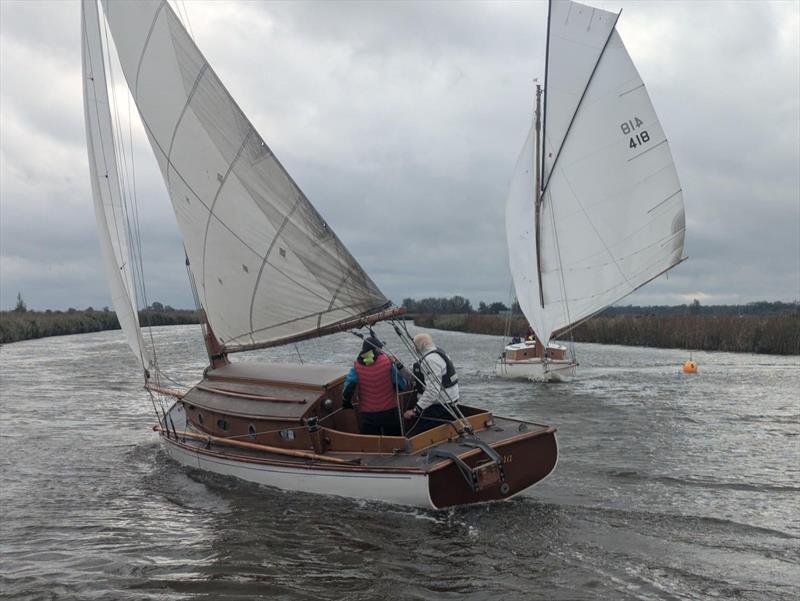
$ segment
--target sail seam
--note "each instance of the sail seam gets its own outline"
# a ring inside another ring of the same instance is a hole
[[[542,188],[542,192],[547,189],[562,151],[566,143],[573,124],[578,113],[582,105],[584,99],[599,65],[604,55],[610,41],[615,31],[616,26],[622,11],[620,10],[600,53],[581,96],[571,118],[560,145],[552,164],[546,180]]]
[[[633,157],[628,159],[628,162],[630,162],[641,156],[646,153],[664,144],[669,140],[665,139],[663,141],[653,146]]]
[[[157,21],[167,0],[163,0],[156,10],[143,46],[137,65],[134,89],[134,95],[138,100],[138,87],[141,67],[143,63],[144,56],[148,47],[150,39],[155,27]]]
[[[216,217],[214,210],[219,197],[224,186],[228,178],[245,147],[247,142],[254,130],[251,127],[245,136],[236,154],[230,164],[218,187],[213,200],[209,209],[209,213],[204,232],[203,247],[203,253],[201,269],[201,285],[203,289],[203,299],[207,307],[207,296],[205,283],[206,263],[207,240],[212,216]]]
[[[671,265],[640,284],[635,288],[605,305],[601,308],[591,313],[577,321],[573,324],[569,324],[561,329],[557,330],[557,338],[573,330],[587,321],[591,319],[609,307],[615,304],[639,289],[685,261],[689,257],[683,257]],[[614,289],[612,288],[603,292],[606,293]]]
[[[183,118],[190,104],[202,78],[208,66],[207,62],[202,65],[199,71],[192,88],[177,120],[175,124],[168,149],[167,158],[171,164],[171,155],[173,148],[175,139]],[[167,189],[170,190],[170,174],[168,170],[167,175]]]
[[[641,83],[641,84],[624,92],[620,94],[619,93],[619,97],[625,96],[626,95],[641,88],[645,87],[645,83]]]
[[[562,168],[561,172],[564,180],[587,221],[610,257],[614,263],[622,277],[629,286],[634,287],[627,276],[624,272],[616,259],[588,213],[581,202],[566,174]],[[562,276],[563,274],[563,264],[562,266]]]
[[[648,214],[668,201],[677,195],[682,192],[682,188],[679,188],[678,190],[657,204],[647,211]]]
[[[332,308],[338,295],[345,283],[349,280],[352,275],[352,270],[351,268],[342,279],[336,289],[331,299],[328,307],[328,311],[331,311]],[[322,312],[318,317],[317,328],[321,327]]]
[[[264,256],[256,281],[254,285],[250,303],[249,312],[250,336],[252,341],[255,342],[252,336],[253,332],[253,319],[254,307],[256,295],[264,269],[268,262],[268,258],[278,239],[301,202],[302,198],[298,194],[298,198],[276,232]]]

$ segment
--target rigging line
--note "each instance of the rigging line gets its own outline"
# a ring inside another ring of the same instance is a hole
[[[416,349],[410,336],[404,323],[403,329],[405,330],[406,336],[410,341],[400,336],[401,340],[408,351],[417,359],[421,369],[427,370],[427,374],[431,382],[435,383],[436,400],[454,420],[459,422],[464,428],[471,429],[471,425],[457,406],[458,399],[453,400],[449,395],[442,385],[440,377],[436,377],[432,369]],[[395,327],[395,332],[398,332],[395,319],[390,321]],[[412,375],[419,384],[424,384],[416,378],[412,371]]]
[[[543,113],[542,126],[542,156],[537,158],[541,165],[540,174],[545,175],[545,164],[544,159],[545,155],[544,148],[546,141],[547,107],[548,96],[547,93],[547,87],[549,76],[549,56],[550,34],[550,22],[552,7],[552,0],[548,0],[548,11],[547,26],[546,43],[545,68],[544,87],[545,105]],[[536,190],[536,198],[538,199],[542,191]],[[571,3],[569,9],[571,12]]]
[[[109,202],[114,197],[108,175],[108,165],[104,140],[102,134],[103,129],[100,120],[100,113],[98,108],[101,103],[97,96],[97,85],[91,49],[89,41],[85,9],[85,5],[82,4],[82,11],[85,47],[91,73],[92,89],[94,100],[94,115],[97,127],[97,135],[100,145],[104,168],[106,185],[109,195]],[[103,63],[102,46],[102,34],[99,21],[100,15],[95,4],[95,13],[97,17],[98,39],[101,45],[99,58],[101,62],[99,66],[102,70],[104,82],[105,80],[105,71]],[[140,332],[137,327],[137,338],[139,349],[139,358],[143,369],[147,372],[146,363],[143,351],[143,343]],[[132,303],[132,299],[128,296],[126,304],[138,323],[138,316]],[[113,259],[116,264],[118,259],[112,246]],[[108,231],[108,221],[104,214],[104,220]],[[106,98],[105,107],[107,104],[107,87],[104,91]],[[94,142],[90,136],[90,145],[94,148]],[[96,154],[92,160],[97,163]],[[99,202],[104,205],[102,197]],[[112,233],[108,232],[109,238]],[[111,205],[113,211],[113,201]]]
[[[551,165],[550,170],[542,187],[542,195],[547,189],[558,160],[561,156],[561,152],[567,140],[573,124],[588,90],[599,65],[604,55],[609,42],[615,31],[616,25],[621,15],[622,9],[616,16],[616,17],[603,47],[599,55],[585,87],[563,136],[560,145]]]
[[[564,308],[564,311],[568,322],[571,320],[569,306],[566,289],[566,283],[564,275],[563,263],[560,246],[558,238],[558,231],[556,226],[555,213],[555,206],[551,201],[549,204],[552,226],[559,269],[560,282]],[[548,344],[543,344],[545,354],[546,352]],[[549,339],[553,332],[547,333],[549,345]],[[545,368],[547,367],[547,363],[545,363]]]
[[[133,278],[132,283],[134,287],[133,293],[137,294],[136,277],[142,275],[136,271],[141,263],[140,256],[137,256],[136,248],[129,243],[134,235],[131,223],[129,202],[130,177],[128,171],[123,132],[120,122],[116,91],[116,82],[111,54],[111,46],[107,23],[104,19],[105,49],[107,60],[112,101],[113,113],[112,126],[115,130],[115,159],[118,170],[118,179],[122,203],[122,214],[125,225],[126,248],[128,255],[128,260],[132,268],[131,274]]]
[[[131,209],[128,205],[130,196],[129,191],[122,187],[122,181],[120,181],[122,191],[123,211],[127,232],[127,238],[129,242],[133,239],[133,244],[127,244],[129,257],[133,261],[134,271],[134,287],[137,279],[143,304],[145,308],[149,306],[146,289],[141,242],[141,237],[137,238],[134,232],[140,231],[138,223],[138,213],[131,214]],[[118,134],[117,138],[121,151],[116,160],[122,161],[124,175],[130,189],[130,181],[127,166],[127,156],[125,150],[123,130],[120,124],[120,114],[116,91],[116,80],[111,59],[111,47],[108,29],[108,21],[104,19],[104,31],[106,38],[105,50],[108,55],[108,67],[111,86],[114,112],[114,121]],[[153,334],[152,324],[148,322],[147,329],[150,340],[151,360],[155,373],[155,382],[160,383],[160,371],[158,367],[158,355]],[[131,220],[137,223],[134,227],[131,223]]]
[[[189,17],[189,12],[185,2],[185,0],[180,0],[182,5],[183,5],[183,9],[185,16],[186,23],[191,37],[194,38],[193,27],[192,29],[191,23]]]

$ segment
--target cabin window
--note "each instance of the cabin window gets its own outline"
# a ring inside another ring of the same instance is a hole
[[[255,439],[256,437],[256,429],[254,425],[250,424],[248,428],[248,432],[251,439]]]
[[[217,422],[217,427],[223,431],[227,431],[228,427],[227,421],[223,419],[218,419]]]
[[[284,440],[289,441],[293,441],[295,438],[295,434],[293,430],[289,429],[285,429],[280,432],[280,437]]]
[[[202,424],[203,424],[203,414],[198,412],[197,417],[199,423]]]

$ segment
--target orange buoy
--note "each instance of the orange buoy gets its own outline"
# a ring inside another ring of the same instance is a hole
[[[690,358],[684,362],[682,367],[683,373],[693,374],[698,372],[698,366],[696,362],[692,358],[690,352]]]

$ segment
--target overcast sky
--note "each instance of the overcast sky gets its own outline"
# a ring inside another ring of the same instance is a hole
[[[199,47],[250,119],[310,199],[386,295],[398,303],[406,297],[463,295],[474,301],[508,300],[510,284],[503,212],[508,182],[530,121],[534,77],[543,77],[547,3],[412,2],[322,3],[180,1]],[[686,262],[622,302],[636,304],[680,304],[698,298],[705,304],[800,299],[800,7],[799,2],[630,2],[619,0],[587,3],[608,10],[624,9],[617,28],[642,76],[671,145],[683,188],[687,215]],[[11,308],[19,291],[32,309],[111,305],[96,238],[83,125],[79,2],[0,0],[0,308]],[[165,189],[146,140],[137,137],[134,151],[149,299],[183,307],[192,306],[177,229]],[[127,103],[120,110],[127,125]]]

